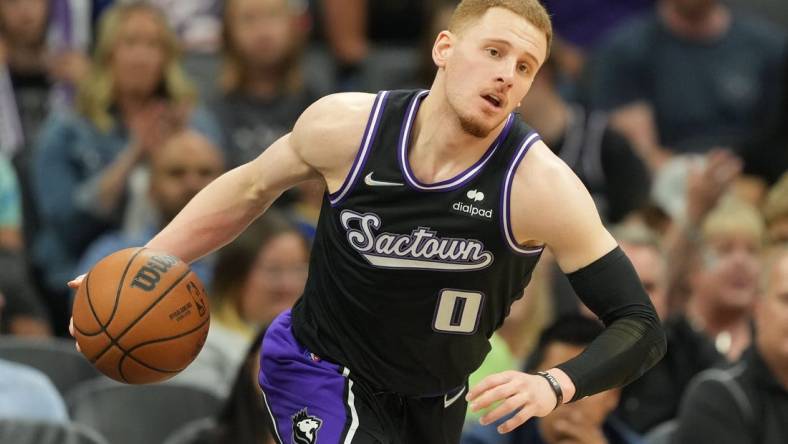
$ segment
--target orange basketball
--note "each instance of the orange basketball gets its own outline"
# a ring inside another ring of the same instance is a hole
[[[111,378],[125,383],[140,384],[162,381],[172,377],[188,366],[197,356],[205,342],[209,327],[209,306],[204,286],[188,265],[172,255],[143,248],[129,248],[109,255],[96,264],[86,276],[77,292],[73,307],[73,319],[75,336],[83,354],[103,373]]]

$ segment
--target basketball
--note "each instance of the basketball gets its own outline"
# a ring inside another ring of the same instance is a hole
[[[100,261],[88,272],[78,290],[73,305],[73,320],[75,337],[84,356],[104,374],[117,381],[132,384],[146,384],[169,379],[187,367],[196,357],[205,343],[209,327],[209,306],[204,286],[187,264],[172,255],[143,248],[130,248],[113,253]]]

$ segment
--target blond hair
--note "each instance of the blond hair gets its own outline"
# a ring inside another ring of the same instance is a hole
[[[788,173],[785,173],[775,185],[768,192],[763,208],[763,215],[768,226],[784,218],[788,218]]]
[[[224,5],[221,47],[221,54],[222,64],[218,82],[221,90],[225,93],[238,92],[248,80],[246,63],[235,44],[233,36],[233,26],[231,14],[234,9],[235,0],[226,0]],[[304,85],[304,80],[300,62],[303,49],[303,45],[296,41],[295,36],[290,40],[292,45],[283,62],[281,68],[280,85],[286,92],[294,94],[302,90]],[[291,15],[296,13],[298,9],[288,0],[281,0]]]
[[[712,238],[734,234],[745,234],[750,236],[760,244],[763,243],[765,235],[765,225],[762,217],[758,209],[749,203],[732,195],[728,195],[707,215],[703,222],[701,229],[701,233],[704,240],[707,241]]]
[[[454,12],[449,23],[449,31],[455,33],[459,33],[471,23],[481,18],[489,9],[498,7],[506,9],[524,18],[545,34],[547,42],[547,55],[549,55],[553,35],[552,24],[548,13],[538,0],[462,0]]]
[[[139,12],[147,13],[154,17],[162,32],[162,46],[165,56],[162,81],[159,90],[176,105],[193,105],[196,99],[196,91],[180,65],[180,53],[177,37],[168,25],[166,19],[156,7],[144,2],[135,2],[124,4],[117,4],[108,10],[101,18],[96,46],[93,54],[91,71],[85,80],[81,83],[77,100],[77,109],[99,129],[106,132],[110,130],[115,122],[110,111],[115,101],[114,81],[110,68],[110,61],[117,42],[121,25],[132,15]]]

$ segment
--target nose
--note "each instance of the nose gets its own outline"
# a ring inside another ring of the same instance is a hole
[[[516,63],[512,62],[510,63],[503,63],[499,72],[497,76],[496,81],[502,88],[509,89],[513,84],[514,79],[516,74]]]

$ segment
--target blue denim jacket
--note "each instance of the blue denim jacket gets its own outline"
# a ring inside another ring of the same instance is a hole
[[[45,285],[54,290],[65,289],[65,283],[74,276],[78,259],[91,242],[106,231],[117,228],[122,220],[125,203],[108,214],[98,210],[96,201],[99,179],[103,171],[126,147],[130,140],[128,131],[123,126],[116,126],[107,132],[101,131],[85,118],[73,113],[51,115],[42,128],[38,141],[33,168],[35,197],[40,215],[42,227],[32,247],[32,259],[44,273]],[[190,125],[218,144],[221,134],[217,124],[208,112],[199,108],[192,113]]]

